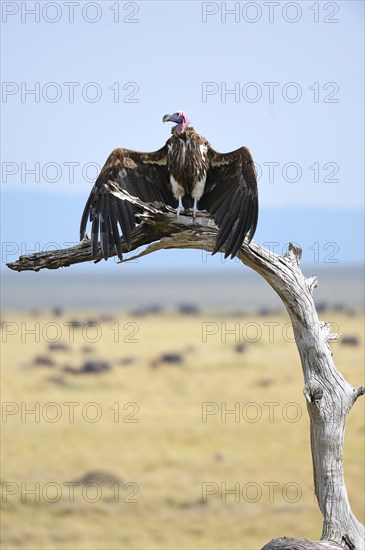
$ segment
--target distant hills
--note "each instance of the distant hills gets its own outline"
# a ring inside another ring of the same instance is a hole
[[[182,305],[189,305],[203,309],[225,309],[244,310],[282,308],[281,302],[269,285],[259,275],[245,267],[240,270],[205,271],[200,270],[165,272],[128,272],[128,266],[114,265],[114,272],[97,272],[98,263],[94,273],[75,272],[68,270],[15,273],[10,271],[2,275],[2,308],[26,310],[33,309],[48,309],[58,307],[70,309],[107,310],[133,310],[137,308],[156,306],[160,308],[175,308]],[[362,268],[357,266],[303,269],[307,276],[316,273],[319,277],[319,285],[315,292],[315,297],[317,305],[341,308],[362,308],[364,303],[364,280]]]

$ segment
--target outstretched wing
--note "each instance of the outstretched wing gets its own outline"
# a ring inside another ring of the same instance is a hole
[[[225,246],[225,259],[229,254],[233,259],[241,247],[246,237],[248,244],[252,239],[256,229],[258,214],[258,197],[256,173],[252,157],[248,149],[244,147],[229,153],[222,154],[209,147],[210,167],[208,171],[204,193],[199,202],[199,207],[208,211],[213,217],[219,229],[213,255]]]
[[[91,241],[93,258],[96,258],[98,240],[100,236],[103,257],[107,259],[111,250],[115,249],[120,259],[122,259],[119,228],[124,236],[127,247],[131,246],[131,231],[137,223],[135,215],[136,211],[131,203],[112,194],[109,181],[114,182],[122,189],[127,191],[130,195],[139,197],[143,202],[151,202],[158,201],[176,207],[176,200],[172,193],[167,166],[167,144],[156,152],[144,153],[121,148],[115,150],[111,153],[101,171],[92,189],[84,209],[80,226],[80,239],[84,239],[88,218],[91,222]]]

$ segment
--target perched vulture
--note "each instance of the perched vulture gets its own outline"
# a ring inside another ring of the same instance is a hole
[[[253,159],[248,149],[244,146],[230,153],[220,153],[214,150],[206,139],[198,134],[189,124],[188,118],[185,112],[179,111],[171,115],[164,115],[163,122],[170,121],[177,124],[172,128],[171,136],[162,148],[154,152],[139,152],[121,148],[115,149],[107,159],[92,189],[84,209],[80,226],[80,239],[84,239],[88,217],[92,223],[91,230],[91,244],[93,257],[96,257],[99,234],[103,257],[107,259],[111,250],[115,249],[121,261],[122,255],[118,223],[128,249],[131,245],[131,233],[138,221],[133,203],[111,194],[111,181],[122,189],[146,202],[158,201],[176,208],[177,216],[186,209],[192,208],[194,222],[198,207],[209,212],[219,229],[213,254],[224,248],[225,256],[234,258],[245,240],[248,244],[253,237],[256,228],[258,216],[258,199],[256,175]]]

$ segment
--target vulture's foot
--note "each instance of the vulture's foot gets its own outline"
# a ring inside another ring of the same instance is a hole
[[[177,218],[179,221],[179,217],[180,213],[184,211],[185,210],[182,203],[182,197],[179,196],[178,201],[178,205],[176,209]]]
[[[194,223],[196,219],[197,213],[201,211],[197,209],[199,208],[197,206],[198,202],[198,199],[196,198],[194,198],[193,206],[192,210],[192,214],[193,222]]]

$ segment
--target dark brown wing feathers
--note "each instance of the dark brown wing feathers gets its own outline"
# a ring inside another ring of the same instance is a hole
[[[176,207],[176,201],[171,190],[168,172],[164,160],[167,154],[167,145],[154,153],[141,153],[124,149],[117,149],[113,151],[107,160],[91,191],[83,212],[80,225],[80,239],[84,238],[89,216],[91,223],[91,240],[93,257],[97,256],[97,245],[100,237],[103,258],[107,259],[113,247],[117,251],[118,257],[122,259],[119,228],[124,237],[127,248],[130,249],[132,230],[136,226],[135,209],[130,202],[114,196],[111,192],[108,181],[114,182],[122,189],[146,202],[158,201]]]
[[[229,256],[234,257],[242,245],[245,239],[248,244],[251,240],[256,228],[258,216],[258,199],[256,175],[254,164],[248,148],[243,147],[231,153],[221,154],[211,148],[209,150],[211,161],[211,167],[208,172],[204,194],[199,203],[200,207],[211,213],[219,229],[215,247],[212,254],[216,254],[223,246],[225,250],[225,258]]]

